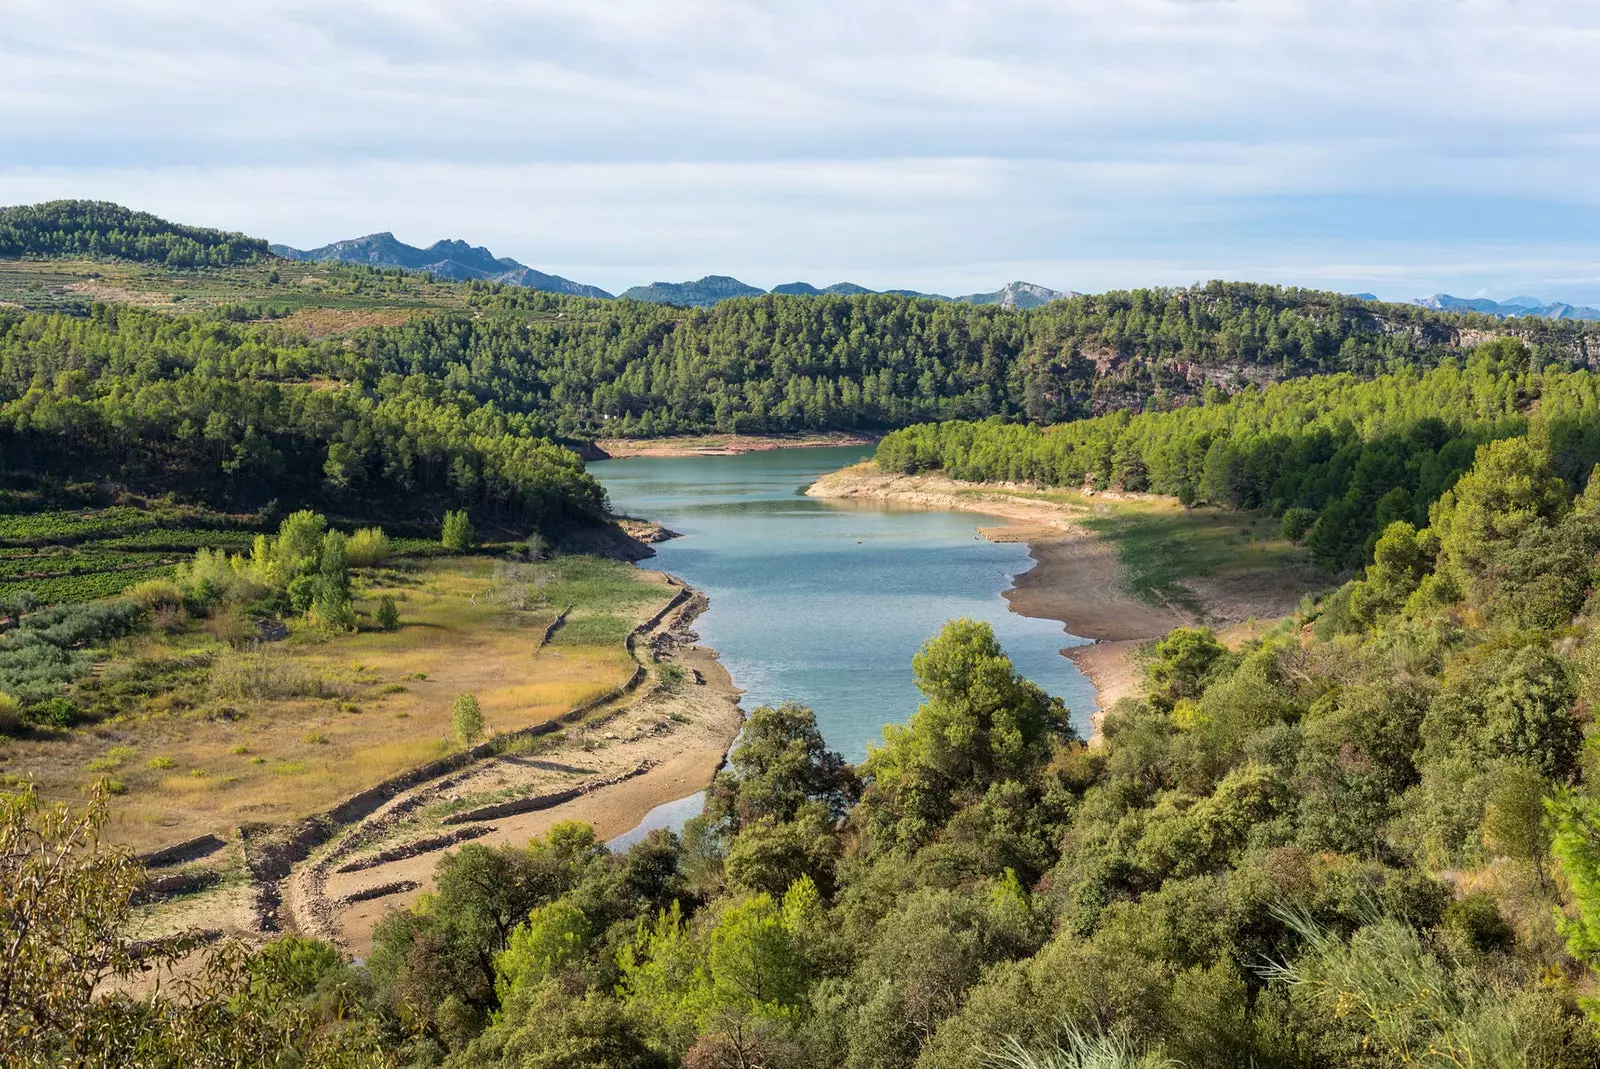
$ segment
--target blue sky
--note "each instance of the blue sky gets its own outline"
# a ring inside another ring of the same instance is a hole
[[[87,195],[305,247],[383,229],[417,245],[459,236],[542,269],[610,288],[724,272],[765,287],[795,279],[968,292],[1017,278],[1078,290],[1235,278],[1329,287],[1402,299],[1442,290],[1464,295],[1532,295],[1600,303],[1600,77],[1600,5],[1564,0],[1249,0],[725,2],[721,0],[370,0],[72,0],[8,0],[0,34],[0,204]]]

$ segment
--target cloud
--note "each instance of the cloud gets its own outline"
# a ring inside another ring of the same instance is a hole
[[[453,4],[426,0],[223,3],[185,0],[13,2],[0,48],[0,202],[88,192],[174,215],[307,245],[381,228],[415,241],[459,235],[548,269],[585,269],[597,284],[625,286],[643,272],[772,271],[774,281],[831,268],[887,284],[953,287],[980,271],[1054,265],[1073,274],[1039,281],[1095,289],[1136,272],[1269,269],[1309,281],[1328,265],[1391,263],[1401,286],[1420,272],[1472,262],[1480,286],[1531,260],[1552,277],[1587,279],[1600,145],[1591,130],[1600,90],[1588,67],[1600,38],[1600,12],[1576,2],[1334,0],[875,2],[820,0]]]

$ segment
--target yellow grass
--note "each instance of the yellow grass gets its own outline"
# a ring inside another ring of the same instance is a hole
[[[551,719],[628,681],[636,665],[623,646],[559,645],[536,649],[557,608],[510,611],[490,601],[492,568],[473,560],[433,562],[403,585],[370,584],[368,595],[403,594],[401,630],[329,637],[297,631],[267,654],[337,690],[333,697],[231,700],[180,712],[155,712],[38,742],[16,743],[5,752],[7,771],[35,776],[45,794],[69,798],[102,774],[117,778],[127,790],[113,800],[109,835],[141,850],[206,832],[226,834],[244,820],[291,820],[321,810],[382,779],[441,757],[460,747],[452,734],[450,703],[465,690],[477,694],[492,732],[505,733]],[[637,624],[657,610],[672,591],[631,570],[624,598],[611,595],[574,613],[618,613],[617,601],[635,601],[619,612]],[[162,639],[149,637],[129,646],[129,655],[156,655]],[[199,640],[188,634],[176,640],[193,647]]]

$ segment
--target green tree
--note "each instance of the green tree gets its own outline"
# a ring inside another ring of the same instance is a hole
[[[1571,890],[1574,908],[1571,914],[1558,914],[1557,922],[1571,956],[1593,968],[1600,959],[1600,800],[1589,793],[1560,787],[1549,804],[1552,832],[1551,849]],[[1590,1018],[1600,1024],[1600,999],[1590,997],[1582,1002]]]
[[[476,534],[465,510],[445,512],[440,542],[447,548],[459,552],[464,552],[476,547]]]
[[[455,699],[452,706],[452,724],[455,735],[463,746],[470,747],[476,744],[482,737],[486,728],[485,719],[476,696],[470,692],[464,692]]]
[[[387,631],[394,631],[400,627],[400,617],[395,599],[392,595],[384,594],[379,599],[376,614],[376,622],[381,629]]]
[[[716,775],[708,791],[704,815],[725,834],[732,834],[750,822],[766,819],[779,822],[793,820],[807,802],[821,803],[832,818],[842,817],[859,795],[859,783],[853,769],[837,754],[826,747],[812,710],[791,702],[776,707],[762,706],[754,710],[744,724],[725,770]]]
[[[531,910],[526,922],[513,930],[504,951],[495,959],[497,993],[504,1003],[512,989],[519,985],[535,985],[563,970],[579,963],[586,957],[594,933],[587,917],[567,896]]]
[[[917,685],[927,699],[905,726],[885,726],[883,746],[870,748],[864,769],[869,785],[865,798],[874,834],[919,841],[933,832],[971,791],[981,795],[994,780],[1028,777],[1049,759],[1054,743],[1074,738],[1064,705],[1016,672],[988,624],[965,619],[949,622],[938,636],[928,641],[912,660]]]
[[[1227,652],[1208,628],[1175,628],[1153,646],[1146,668],[1148,693],[1152,701],[1164,709],[1171,709],[1178,701],[1198,698],[1204,689],[1208,674]]]
[[[1498,557],[1532,528],[1552,525],[1565,509],[1568,498],[1564,482],[1552,472],[1548,455],[1529,438],[1510,438],[1480,446],[1472,469],[1438,499],[1430,513],[1430,524],[1438,538],[1442,562],[1466,584],[1476,583],[1488,573]]]

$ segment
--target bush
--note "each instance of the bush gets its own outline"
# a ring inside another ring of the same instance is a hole
[[[441,536],[441,544],[448,549],[460,552],[468,551],[476,545],[477,537],[466,511],[446,511],[443,522]]]
[[[9,694],[0,692],[0,733],[7,734],[13,733],[23,726],[22,706],[20,700]]]
[[[1304,538],[1318,517],[1316,511],[1308,508],[1297,507],[1288,509],[1283,513],[1280,531],[1282,536],[1286,539],[1297,542]]]
[[[247,645],[258,637],[258,631],[254,622],[235,608],[218,608],[207,621],[206,630],[217,640],[235,648]]]
[[[385,562],[391,556],[391,549],[388,538],[381,528],[363,528],[355,532],[348,541],[346,547],[347,562],[350,567],[364,568],[376,566]]]
[[[456,735],[463,746],[469,747],[475,744],[483,735],[485,728],[485,722],[479,703],[474,694],[467,692],[456,697],[452,707],[452,724]]]
[[[400,626],[400,619],[395,599],[389,595],[383,595],[379,600],[376,615],[378,626],[385,631],[394,631]]]
[[[160,608],[180,608],[184,603],[184,593],[177,584],[169,580],[153,579],[137,584],[126,591],[125,596],[148,610],[154,610]]]
[[[679,664],[671,662],[664,662],[659,666],[658,673],[661,684],[668,692],[677,693],[682,687],[686,674],[684,668]]]
[[[76,705],[71,699],[64,696],[56,696],[30,708],[27,713],[30,719],[43,726],[62,728],[70,727],[77,719],[78,710]]]

